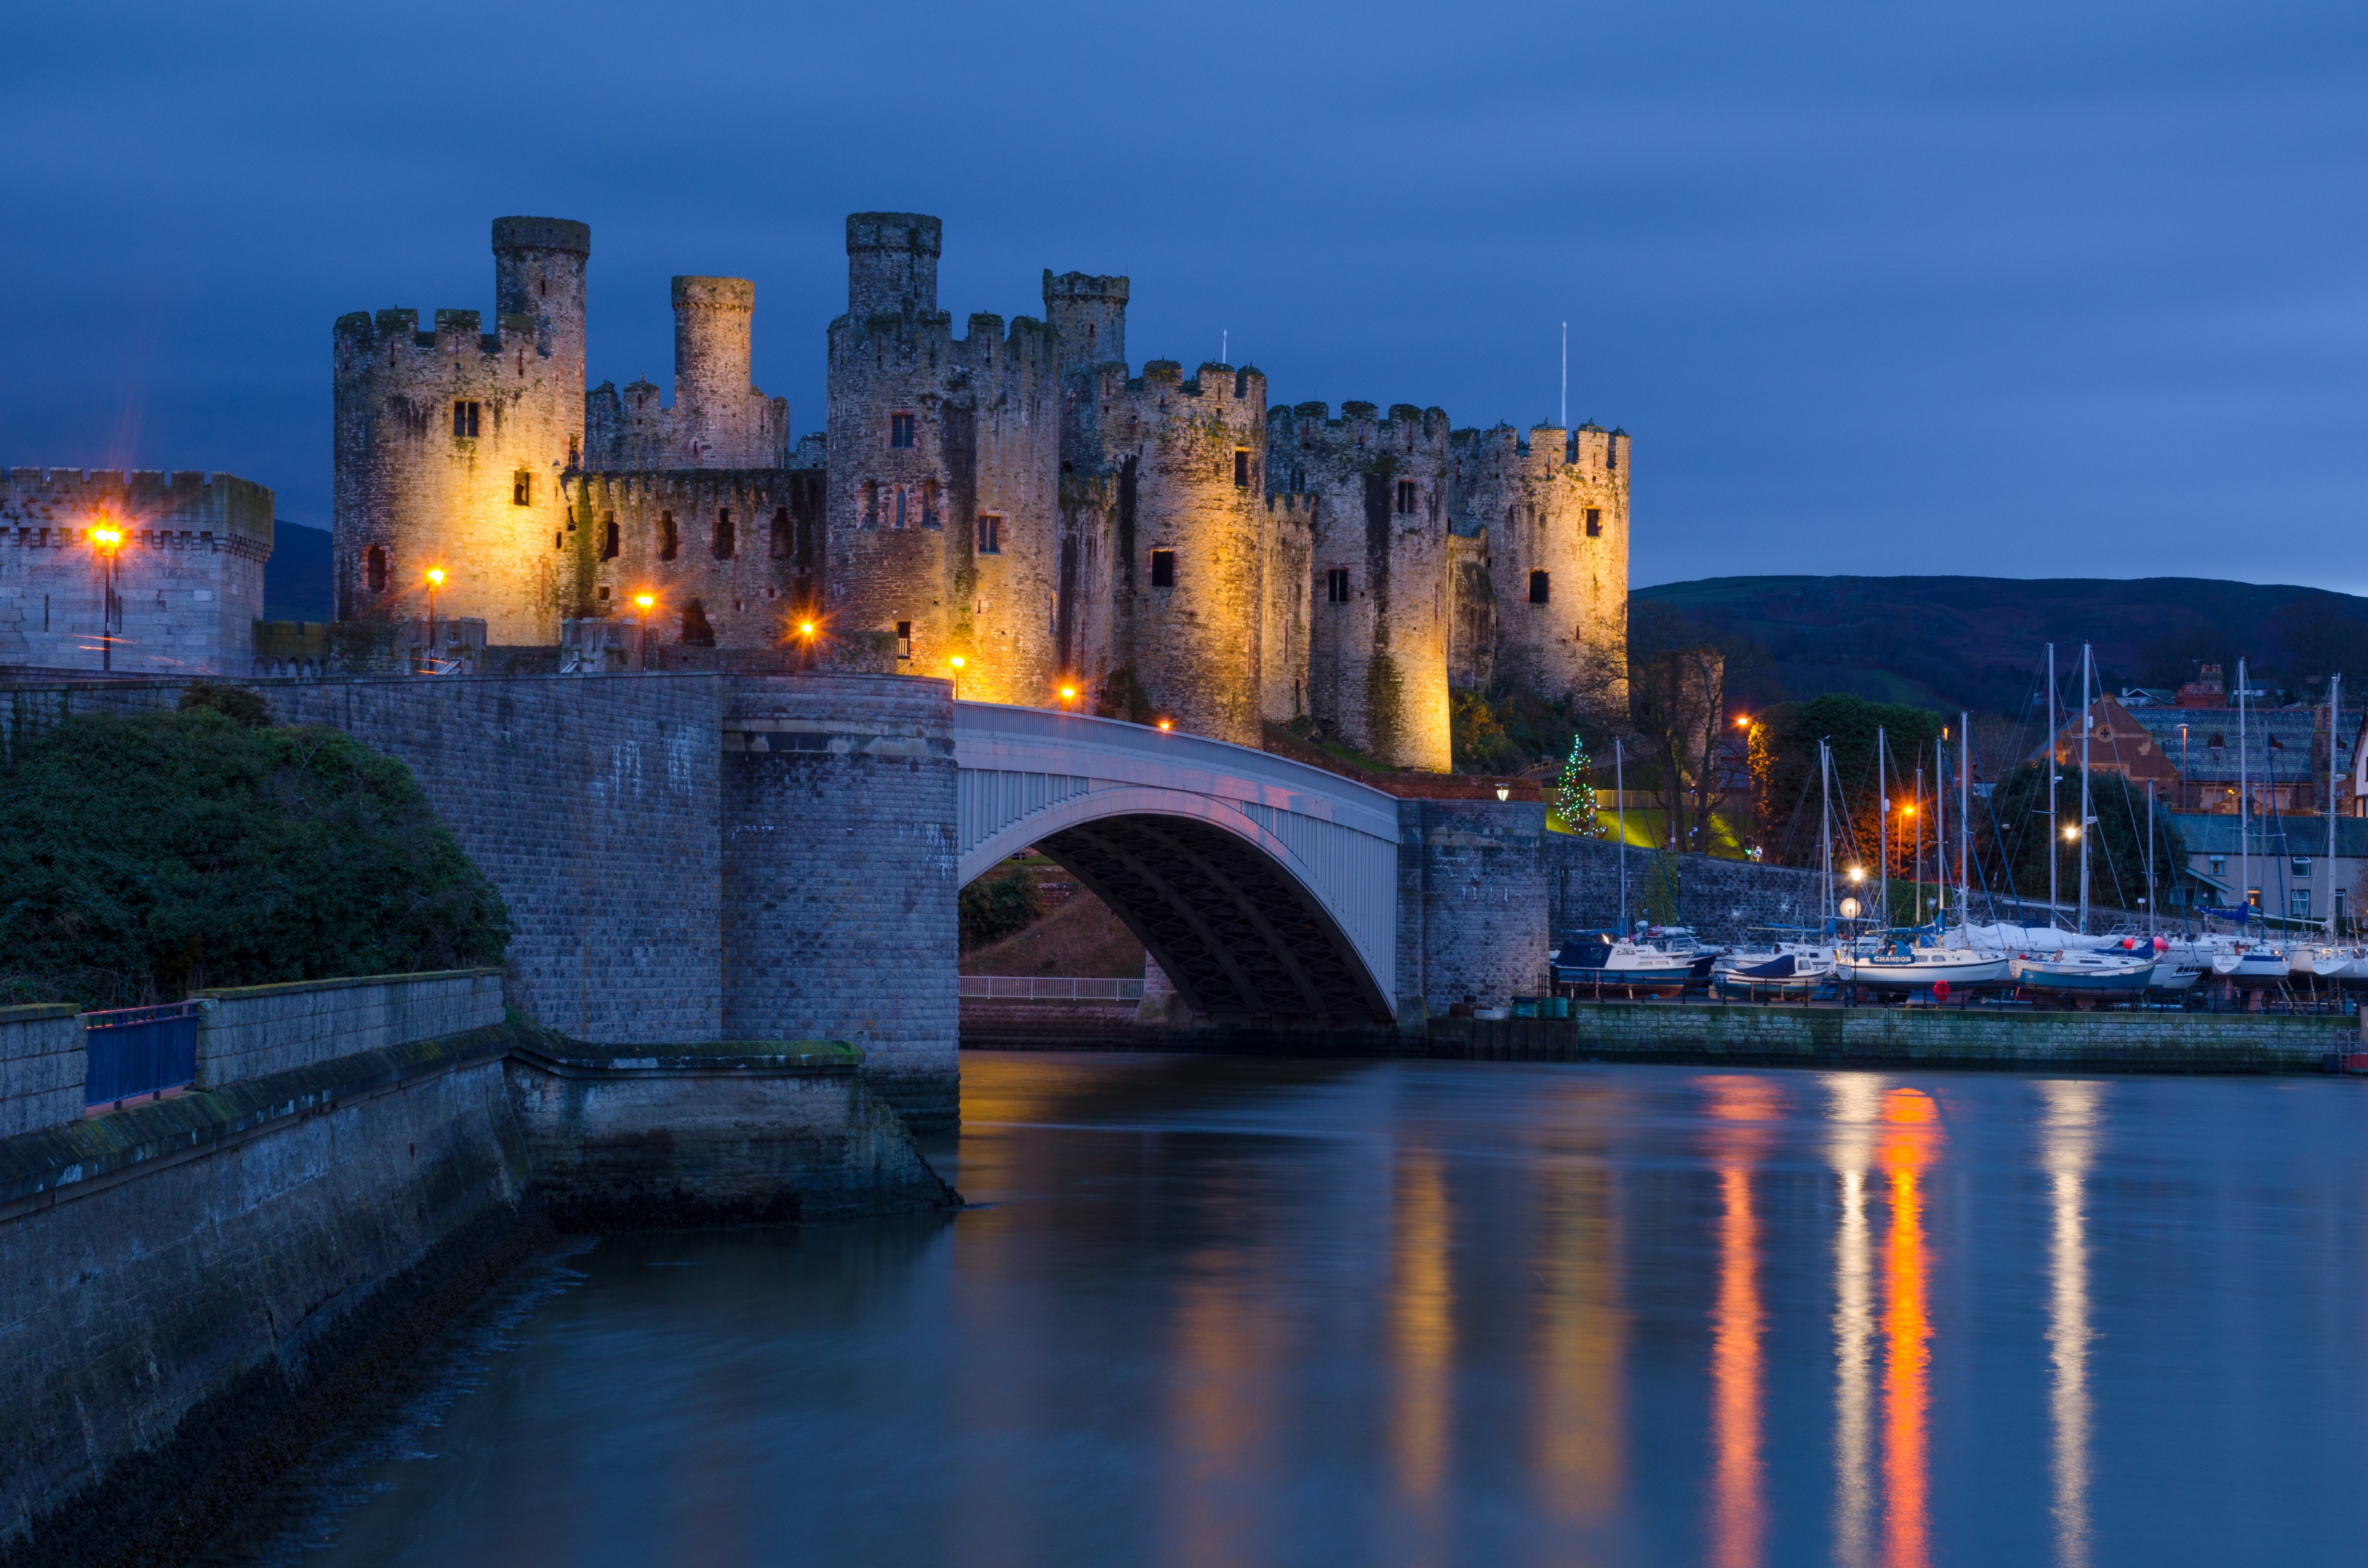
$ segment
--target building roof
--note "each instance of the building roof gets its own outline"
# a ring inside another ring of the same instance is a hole
[[[2252,854],[2325,858],[2328,840],[2328,820],[2323,814],[2293,814],[2252,818]],[[2191,855],[2224,855],[2233,858],[2238,854],[2238,817],[2232,813],[2164,812]],[[2337,817],[2337,856],[2348,858],[2368,858],[2368,818]]]
[[[2248,709],[2242,716],[2246,755],[2239,758],[2239,712],[2234,709],[2119,709],[2112,715],[2100,703],[2100,734],[2111,728],[2119,739],[2123,720],[2144,730],[2146,742],[2191,783],[2236,783],[2241,767],[2254,784],[2306,782],[2324,787],[2327,763],[2323,749],[2314,754],[2314,741],[2323,735],[2327,711],[2322,708]],[[2362,715],[2357,709],[2341,712],[2338,744],[2347,760],[2360,733]],[[2072,756],[2077,758],[2077,725],[2070,730]]]

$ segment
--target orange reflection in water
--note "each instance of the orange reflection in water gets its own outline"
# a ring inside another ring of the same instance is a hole
[[[1546,1287],[1539,1356],[1542,1385],[1535,1408],[1532,1468],[1543,1510],[1568,1522],[1595,1522],[1610,1517],[1618,1506],[1624,1478],[1622,1369],[1626,1324],[1620,1301],[1617,1218],[1608,1173],[1601,1165],[1553,1172],[1548,1184],[1550,1223],[1540,1274]]]
[[[1709,1562],[1720,1568],[1753,1568],[1764,1560],[1767,1520],[1762,1449],[1763,1366],[1760,1344],[1766,1322],[1757,1276],[1759,1239],[1751,1186],[1752,1174],[1771,1139],[1771,1125],[1785,1115],[1785,1099],[1774,1082],[1759,1077],[1721,1076],[1696,1080],[1709,1096],[1711,1160],[1718,1177],[1723,1207],[1717,1228],[1719,1264],[1712,1351],[1712,1507]]]
[[[1399,1496],[1414,1519],[1427,1529],[1434,1551],[1441,1542],[1439,1514],[1448,1463],[1454,1337],[1450,1258],[1451,1219],[1442,1167],[1434,1156],[1412,1156],[1400,1168],[1397,1186],[1392,1315],[1393,1381],[1390,1436]]]
[[[1877,1158],[1890,1186],[1891,1228],[1884,1262],[1886,1366],[1884,1382],[1884,1562],[1895,1568],[1922,1568],[1930,1562],[1928,1416],[1930,1326],[1928,1309],[1927,1251],[1921,1221],[1920,1175],[1937,1150],[1941,1136],[1937,1107],[1929,1095],[1905,1086],[1891,1089],[1884,1097]]]
[[[1163,1555],[1173,1563],[1197,1565],[1246,1564],[1257,1561],[1260,1521],[1248,1505],[1273,1467],[1268,1439],[1275,1425],[1273,1364],[1282,1357],[1278,1315],[1255,1295],[1259,1279],[1272,1277],[1273,1260],[1247,1250],[1207,1249],[1194,1256],[1183,1278],[1178,1305],[1170,1403],[1171,1460],[1167,1483],[1169,1505]]]

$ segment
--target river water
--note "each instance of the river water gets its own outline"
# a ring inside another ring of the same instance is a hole
[[[934,1153],[974,1206],[952,1219],[607,1239],[545,1267],[381,1445],[360,1451],[264,1556],[309,1564],[529,1568],[584,1564],[1539,1563],[2150,1564],[2357,1562],[2368,1520],[2368,1085],[2337,1080],[2110,1078],[973,1053],[964,1056],[964,1133]]]

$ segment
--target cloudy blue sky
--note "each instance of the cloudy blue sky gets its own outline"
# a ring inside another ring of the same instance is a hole
[[[276,487],[283,519],[327,523],[330,323],[348,309],[492,307],[488,220],[510,211],[576,217],[593,225],[592,378],[670,380],[669,276],[741,274],[757,281],[757,378],[805,431],[820,421],[824,326],[844,301],[842,215],[870,207],[941,214],[946,307],[1032,314],[1042,266],[1131,273],[1133,358],[1214,358],[1224,332],[1281,399],[1439,403],[1462,425],[1555,417],[1558,323],[1570,322],[1570,412],[1635,434],[1635,581],[1749,572],[2222,575],[2368,591],[2368,8],[2330,4],[1655,5],[1059,6],[406,6],[90,5],[15,8],[1,33],[0,462],[229,469]]]

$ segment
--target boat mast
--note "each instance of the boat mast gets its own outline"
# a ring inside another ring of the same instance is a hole
[[[1830,921],[1836,916],[1832,860],[1830,794],[1829,781],[1830,768],[1829,749],[1827,739],[1820,738],[1821,835],[1821,885],[1823,890],[1826,918]]]
[[[2049,926],[2054,928],[2060,901],[2058,887],[2058,843],[2060,835],[2057,793],[2057,742],[2055,672],[2053,642],[2046,644],[2046,668],[2048,742],[2046,751],[2048,783],[2049,847]]]
[[[1939,928],[1945,934],[1947,870],[1946,800],[1946,746],[1936,742],[1935,759],[1935,782],[1936,918]],[[1947,738],[1944,727],[1941,742]]]
[[[2324,884],[2328,888],[2327,922],[2329,943],[2337,938],[2334,900],[2337,844],[2336,799],[2338,785],[2337,748],[2340,722],[2340,674],[2331,675],[2329,686],[2329,733],[2328,736],[2329,784],[2327,805],[2328,834]]]
[[[1960,903],[1959,915],[1961,926],[1970,924],[1969,883],[1970,880],[1970,712],[1961,710],[1960,724],[1961,764],[1959,783],[1960,801],[1960,850],[1959,871]]]
[[[2093,666],[2089,643],[2084,642],[2082,653],[2083,725],[2081,734],[2079,826],[2079,897],[2078,931],[2085,936],[2089,910],[2091,868],[2088,828],[2091,822],[2090,742],[2094,718],[2090,687]]]
[[[2147,782],[2147,799],[2148,806],[2146,867],[2147,891],[2146,901],[2148,915],[2147,929],[2150,937],[2156,932],[2156,903],[2158,893],[2155,879],[2155,781],[2150,778]]]
[[[2249,792],[2246,697],[2247,673],[2246,660],[2239,658],[2237,679],[2237,709],[2239,716],[2239,851],[2240,868],[2237,908],[2245,928],[2248,931],[2251,918],[2249,887]]]
[[[1911,877],[1915,892],[1915,918],[1918,925],[1921,925],[1921,881],[1922,860],[1921,816],[1912,816],[1914,838]],[[1920,801],[1924,780],[1924,768],[1920,761],[1915,770],[1912,801]]]
[[[1615,815],[1619,843],[1619,937],[1624,941],[1629,937],[1629,922],[1626,864],[1626,839],[1624,824],[1624,755],[1621,740],[1615,736]]]
[[[1885,732],[1884,726],[1877,726],[1878,799],[1881,805],[1878,826],[1878,869],[1884,926],[1888,926],[1894,923],[1889,906],[1890,863],[1888,858],[1887,828],[1890,812],[1887,790],[1887,776],[1884,768]]]

